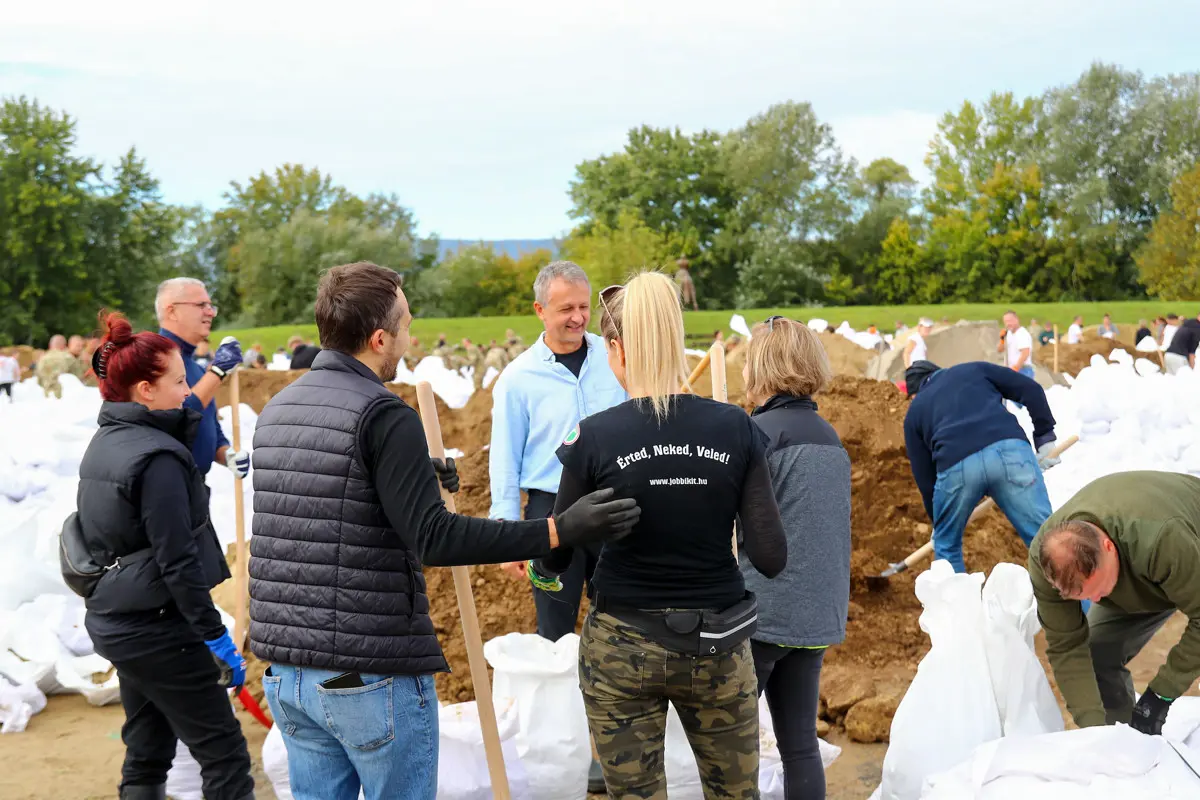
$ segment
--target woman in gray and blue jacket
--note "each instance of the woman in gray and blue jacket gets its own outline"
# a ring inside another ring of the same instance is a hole
[[[743,373],[748,398],[756,407],[751,416],[768,438],[767,455],[774,490],[788,543],[788,562],[782,573],[768,581],[744,557],[741,561],[746,587],[759,597],[759,621],[751,645],[760,692],[765,690],[783,763],[787,800],[825,798],[825,782],[816,729],[820,671],[825,649],[844,640],[849,599],[851,538],[850,459],[836,432],[818,413],[812,397],[832,381],[828,357],[817,335],[802,323],[776,316],[753,328]]]

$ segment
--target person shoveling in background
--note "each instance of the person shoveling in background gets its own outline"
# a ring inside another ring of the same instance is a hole
[[[612,371],[633,399],[584,419],[567,435],[557,452],[563,468],[554,511],[600,486],[637,500],[643,515],[630,537],[605,543],[594,576],[595,598],[582,629],[578,679],[610,798],[665,798],[664,735],[670,702],[676,709],[697,760],[705,797],[751,798],[759,795],[759,730],[758,693],[750,642],[757,616],[755,596],[748,592],[730,541],[735,517],[742,519],[746,557],[765,577],[775,577],[786,565],[787,547],[766,456],[766,436],[738,406],[680,392],[688,377],[682,310],[677,287],[662,273],[647,272],[601,292],[601,327]],[[550,589],[574,557],[568,547],[530,565],[532,577]]]
[[[957,572],[966,571],[962,556],[963,532],[972,511],[985,495],[993,498],[1027,546],[1052,510],[1040,469],[1059,462],[1051,454],[1055,445],[1054,420],[1044,391],[1034,380],[1005,367],[985,362],[970,362],[943,369],[928,361],[919,361],[905,372],[906,389],[911,402],[904,421],[905,444],[912,472],[922,496],[926,512],[932,520],[935,558],[948,560]],[[1017,420],[1002,404],[1005,398],[1027,406],[1034,425],[1034,449]]]
[[[245,682],[245,663],[212,601],[210,590],[231,576],[209,516],[207,486],[189,448],[201,422],[201,413],[183,406],[190,393],[180,349],[171,339],[149,331],[134,335],[130,323],[117,313],[104,317],[105,336],[92,361],[104,402],[99,415],[99,429],[89,444],[79,469],[77,530],[96,564],[111,564],[86,597],[85,627],[98,653],[115,665],[126,719],[121,732],[126,749],[119,795],[124,800],[163,800],[178,738],[200,765],[205,798],[241,800],[254,797],[249,750],[221,681],[224,670],[235,690]]]
[[[639,514],[634,500],[613,499],[611,490],[589,494],[548,520],[496,521],[451,514],[438,487],[457,492],[459,481],[452,459],[431,462],[420,415],[386,387],[407,348],[412,317],[398,273],[369,262],[332,267],[321,278],[314,308],[321,349],[310,370],[275,395],[264,407],[254,432],[254,512],[249,564],[250,648],[271,666],[261,682],[274,719],[282,725],[293,790],[298,800],[357,797],[360,787],[369,798],[428,800],[437,795],[438,713],[434,674],[449,670],[430,615],[423,567],[496,563],[548,555],[556,545],[581,547],[630,532]]]
[[[1126,723],[1146,734],[1159,735],[1172,703],[1200,677],[1200,522],[1200,480],[1192,475],[1147,471],[1133,471],[1104,476],[1088,484],[1047,520],[1031,545],[1027,562],[1054,676],[1071,716],[1079,727]],[[1136,704],[1128,664],[1177,610],[1188,615],[1190,624]]]
[[[819,416],[813,397],[832,381],[828,357],[816,333],[800,322],[773,316],[753,329],[743,370],[747,398],[756,405],[751,418],[768,437],[767,458],[790,552],[804,555],[789,560],[782,573],[770,581],[744,559],[741,565],[747,588],[759,598],[759,621],[751,643],[759,691],[766,694],[783,766],[787,798],[824,798],[825,780],[816,729],[822,661],[827,647],[844,641],[850,590],[851,522],[851,482],[849,457],[833,427]]]

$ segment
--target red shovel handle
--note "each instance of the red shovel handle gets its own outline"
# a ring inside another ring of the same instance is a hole
[[[268,719],[261,706],[244,686],[237,696],[244,708],[257,720],[269,729],[272,727],[272,722]]]

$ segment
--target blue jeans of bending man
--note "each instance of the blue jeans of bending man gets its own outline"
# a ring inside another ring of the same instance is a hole
[[[291,790],[295,800],[357,800],[361,787],[364,800],[433,800],[437,793],[439,705],[432,676],[362,674],[363,687],[328,689],[318,685],[342,672],[274,664],[263,678],[264,693],[287,750]]]
[[[948,560],[957,573],[966,571],[962,555],[963,534],[970,514],[985,496],[990,496],[1012,524],[1027,547],[1052,511],[1048,495],[1035,453],[1028,441],[1012,439],[993,443],[937,475],[933,496],[934,526],[933,535],[935,558]]]

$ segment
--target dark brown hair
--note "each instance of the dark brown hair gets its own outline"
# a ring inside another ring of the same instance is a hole
[[[1046,578],[1064,595],[1078,594],[1083,584],[1098,568],[1102,552],[1102,543],[1099,530],[1093,525],[1081,520],[1069,520],[1047,531],[1043,537],[1040,547],[1040,564]]]
[[[398,333],[402,314],[397,305],[396,290],[402,286],[402,277],[393,270],[368,262],[357,262],[331,268],[322,277],[319,284],[315,306],[315,315],[321,347],[353,355],[362,351],[375,331],[381,329],[393,334]]]

